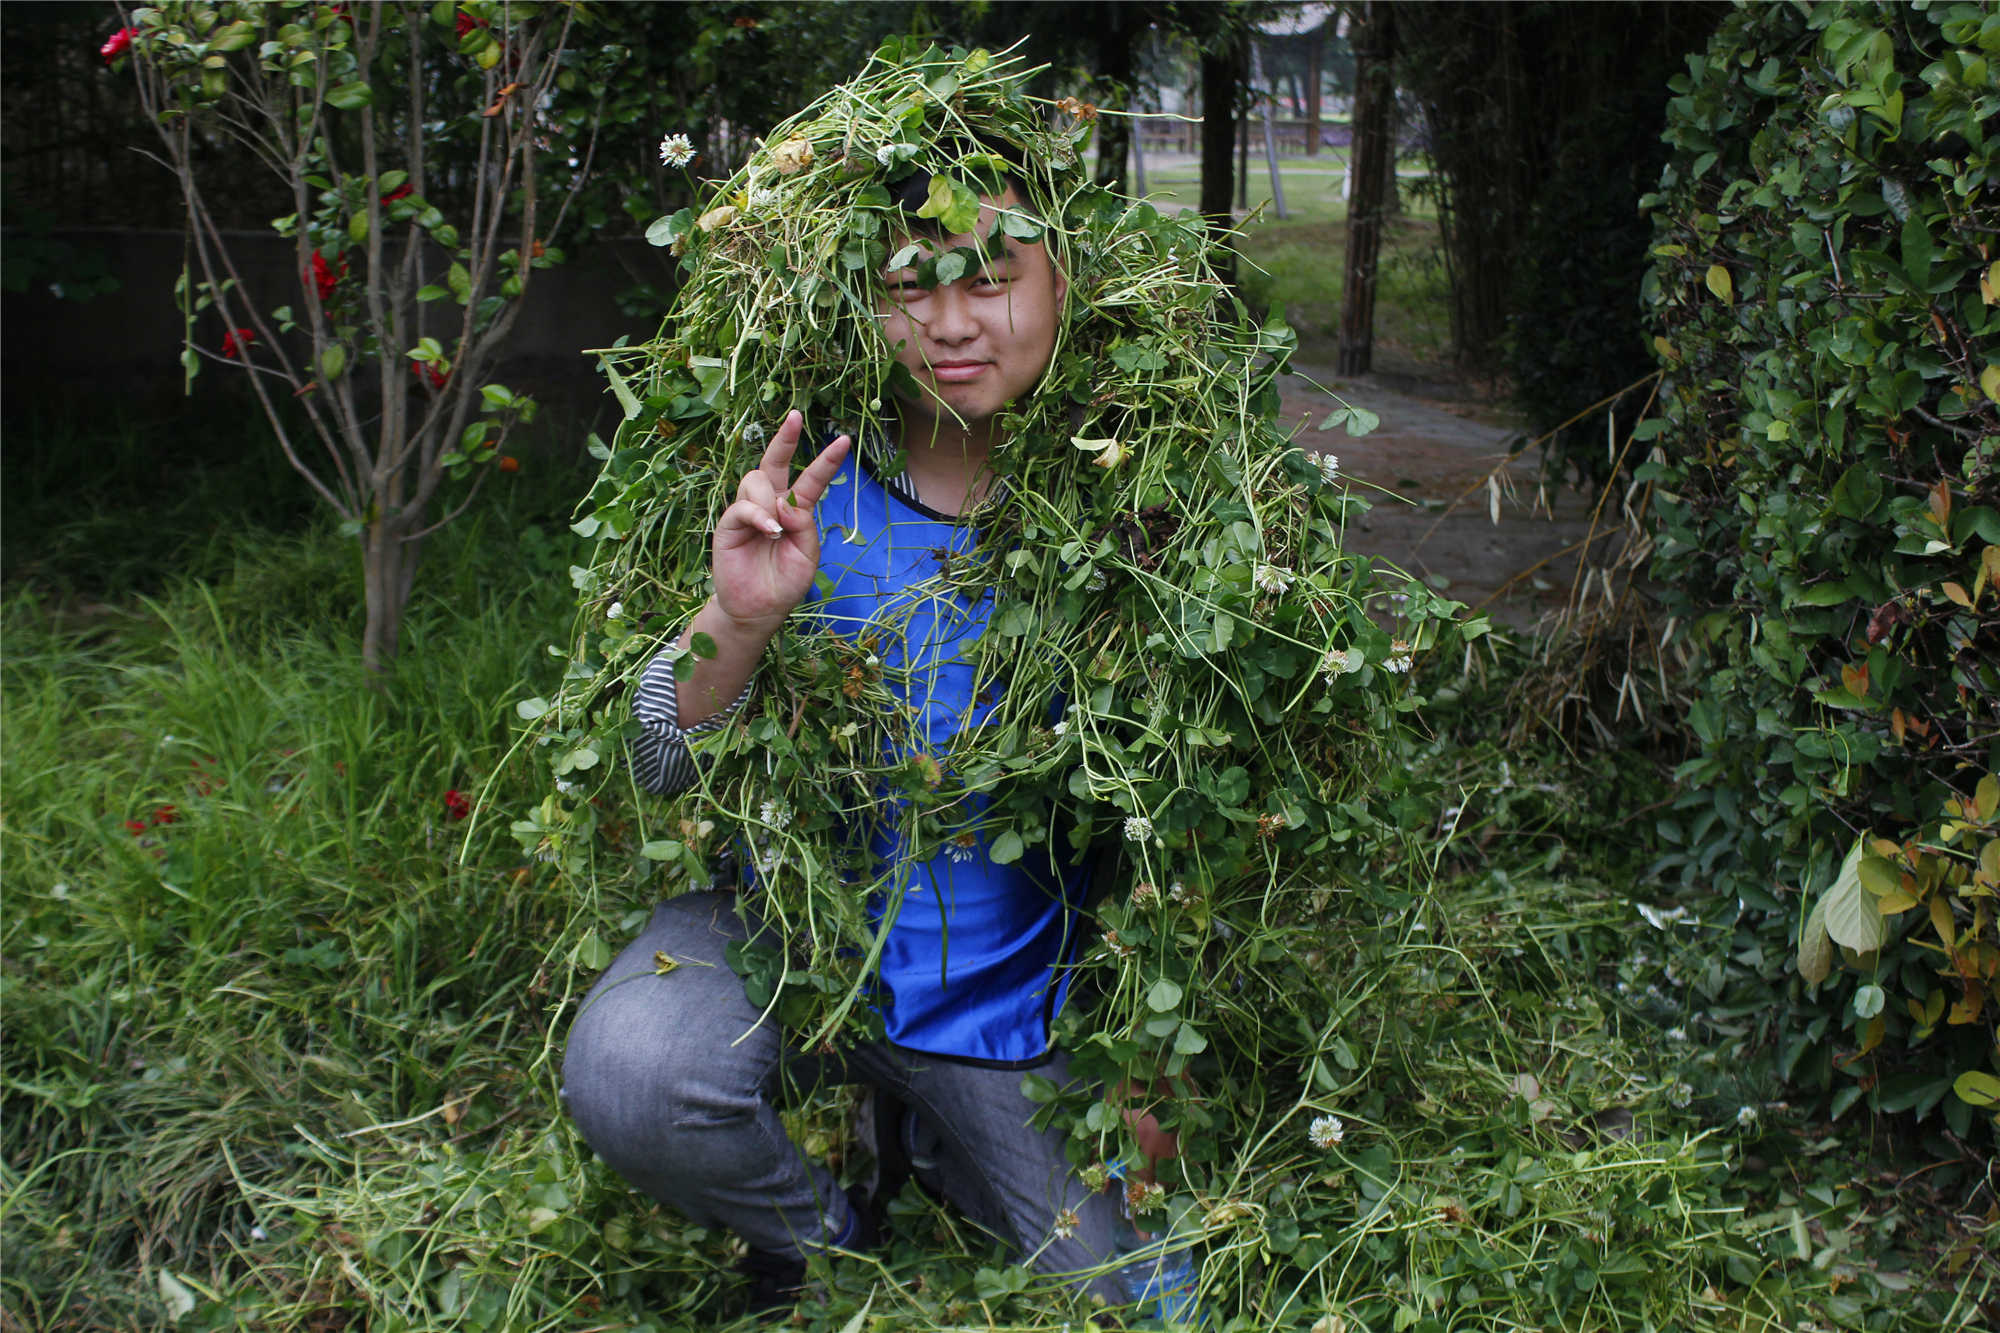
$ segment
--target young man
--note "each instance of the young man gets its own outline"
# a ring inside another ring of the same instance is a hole
[[[750,934],[728,892],[692,893],[666,901],[584,1001],[570,1038],[564,1068],[566,1104],[591,1148],[635,1187],[700,1222],[731,1228],[750,1245],[755,1302],[769,1306],[802,1281],[805,1256],[831,1247],[858,1248],[871,1240],[867,1212],[786,1138],[772,1098],[783,1081],[865,1081],[911,1110],[902,1132],[935,1147],[934,1181],[957,1207],[1051,1274],[1074,1274],[1112,1303],[1143,1298],[1152,1272],[1115,1268],[1129,1231],[1117,1193],[1086,1189],[1065,1158],[1062,1133],[1029,1127],[1034,1107],[1019,1092],[1024,1071],[1063,1082],[1066,1063],[1047,1035],[1084,888],[1082,867],[1050,870],[945,853],[908,864],[909,882],[883,946],[878,994],[887,1037],[829,1055],[803,1052],[748,1000],[724,950]],[[712,537],[713,594],[679,640],[706,633],[716,647],[678,687],[665,654],[648,666],[634,711],[646,729],[632,756],[641,781],[658,792],[693,783],[687,736],[722,724],[746,696],[761,654],[789,615],[812,614],[836,634],[895,619],[899,654],[926,693],[903,700],[937,741],[980,719],[970,664],[958,650],[984,629],[984,604],[928,594],[914,611],[904,589],[937,573],[937,550],[971,550],[982,505],[1004,502],[991,468],[998,415],[1042,380],[1060,339],[1066,282],[1044,243],[1005,235],[997,219],[1024,206],[1018,183],[982,200],[975,233],[925,237],[914,215],[909,229],[928,247],[982,247],[987,261],[953,282],[924,286],[915,267],[887,272],[878,318],[918,392],[897,406],[904,471],[884,477],[890,443],[835,439],[794,476],[791,468],[804,423],[796,411],[784,418],[757,468],[744,476]],[[926,181],[919,172],[900,188],[913,215]],[[1146,1123],[1141,1142],[1165,1156],[1172,1142]]]

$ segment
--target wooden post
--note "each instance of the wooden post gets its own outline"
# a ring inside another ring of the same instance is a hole
[[[1353,9],[1350,32],[1357,63],[1350,171],[1351,191],[1348,214],[1345,277],[1336,369],[1342,375],[1366,374],[1371,368],[1374,307],[1381,235],[1385,153],[1393,154],[1391,115],[1394,95],[1393,74],[1394,39],[1392,6],[1384,0],[1367,0]]]
[[[1134,117],[1131,138],[1131,145],[1137,197],[1144,198],[1148,191],[1143,143],[1145,131],[1145,119],[1141,117]]]

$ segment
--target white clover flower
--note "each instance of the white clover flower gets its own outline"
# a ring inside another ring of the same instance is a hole
[[[1060,737],[1067,733],[1069,722],[1068,710],[1066,708],[1064,716],[1056,721],[1051,729],[1055,736]]]
[[[1149,817],[1136,815],[1125,818],[1123,829],[1124,838],[1129,841],[1141,842],[1153,837],[1154,827]]]
[[[1103,590],[1108,585],[1108,577],[1102,569],[1094,569],[1084,586],[1086,591],[1095,592]]]
[[[1754,1106],[1746,1104],[1738,1108],[1735,1119],[1738,1126],[1744,1128],[1748,1128],[1755,1125],[1759,1118],[1759,1110]]]
[[[1131,888],[1130,898],[1133,906],[1143,908],[1154,906],[1159,902],[1159,891],[1150,881],[1140,881]]]
[[[1411,668],[1413,657],[1413,647],[1408,641],[1397,639],[1392,642],[1390,655],[1382,661],[1382,668],[1389,673],[1398,674],[1407,672]]]
[[[666,135],[659,144],[660,161],[664,166],[677,169],[687,166],[696,155],[690,138],[684,132]]]
[[[776,208],[780,200],[780,195],[777,189],[769,187],[760,187],[749,190],[748,203],[753,211],[768,212]]]
[[[1119,958],[1127,958],[1132,957],[1135,951],[1132,945],[1120,939],[1115,930],[1106,930],[1103,935],[1103,943],[1110,953]]]
[[[762,443],[768,436],[767,429],[760,423],[752,421],[744,423],[739,433],[741,440],[746,444],[753,445]]]
[[[1324,1150],[1332,1149],[1343,1141],[1345,1132],[1343,1122],[1339,1117],[1331,1115],[1322,1115],[1313,1119],[1308,1130],[1308,1136],[1314,1147]]]
[[[1338,677],[1358,670],[1363,663],[1363,659],[1354,650],[1335,648],[1329,648],[1323,656],[1320,669],[1328,685],[1332,685]]]
[[[788,827],[791,821],[791,813],[786,805],[774,797],[763,801],[760,810],[760,820],[774,831],[782,831]]]
[[[567,795],[574,794],[579,788],[577,783],[558,778],[555,782],[555,787],[559,794]]]
[[[1325,483],[1333,483],[1339,475],[1340,465],[1338,456],[1330,453],[1317,454],[1316,462]]]
[[[1668,1099],[1675,1108],[1684,1108],[1691,1104],[1693,1093],[1692,1087],[1683,1080],[1672,1085],[1668,1091]]]
[[[1294,581],[1294,574],[1288,569],[1279,565],[1259,563],[1255,569],[1253,576],[1253,584],[1262,591],[1273,594],[1283,594]]]
[[[1678,1043],[1686,1041],[1688,1035],[1684,1027],[1676,1026],[1667,1031],[1666,1036],[1670,1041]]]
[[[949,860],[955,864],[967,863],[974,858],[976,847],[976,838],[972,833],[968,832],[955,837],[947,846]]]
[[[1169,900],[1178,905],[1183,905],[1189,900],[1189,894],[1183,882],[1176,880],[1170,885],[1168,893]]]
[[[624,609],[621,601],[614,601],[607,610],[607,619],[616,620],[622,618]]]
[[[1058,1238],[1066,1240],[1074,1236],[1078,1228],[1080,1219],[1073,1209],[1065,1207],[1056,1213],[1052,1226],[1052,1233]]]

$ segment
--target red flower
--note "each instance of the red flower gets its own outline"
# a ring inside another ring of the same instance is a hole
[[[455,789],[446,791],[444,801],[448,818],[455,821],[467,818],[471,812],[472,807],[469,799]]]
[[[457,37],[463,38],[476,27],[490,27],[488,19],[473,16],[461,9],[457,14],[455,28]]]
[[[393,202],[407,197],[413,193],[413,185],[406,180],[401,186],[386,194],[382,195],[382,202],[386,203]]]
[[[229,358],[237,358],[243,355],[256,340],[257,336],[254,330],[249,328],[238,328],[225,334],[221,347],[222,355]]]
[[[176,823],[180,817],[176,806],[172,804],[161,804],[150,816],[149,823],[154,826]]]
[[[128,832],[136,836],[142,835],[147,831],[148,825],[143,820],[125,820],[124,825]]]
[[[100,54],[107,64],[111,64],[127,52],[134,37],[138,36],[138,29],[131,27],[123,27],[110,36],[100,47]]]
[[[349,265],[344,257],[337,272],[332,269],[319,250],[315,249],[312,254],[310,278],[315,284],[322,303],[330,301],[338,285],[347,276]]]
[[[427,376],[433,389],[442,390],[449,378],[449,372],[441,372],[434,365],[412,360],[409,364],[411,374],[422,378]]]

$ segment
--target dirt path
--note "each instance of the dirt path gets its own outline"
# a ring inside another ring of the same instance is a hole
[[[1374,509],[1349,531],[1348,547],[1384,559],[1473,608],[1484,607],[1498,621],[1524,628],[1566,600],[1576,568],[1575,557],[1558,554],[1585,538],[1592,498],[1562,489],[1538,496],[1539,461],[1533,452],[1507,461],[1509,447],[1522,433],[1506,412],[1460,386],[1418,376],[1382,375],[1339,377],[1330,367],[1296,364],[1302,375],[1281,380],[1285,420],[1309,423],[1297,438],[1302,447],[1338,456],[1343,472],[1370,491]],[[1380,427],[1363,438],[1314,428],[1333,405],[1307,378],[1381,417]],[[1502,463],[1499,523],[1494,523],[1486,476]]]

